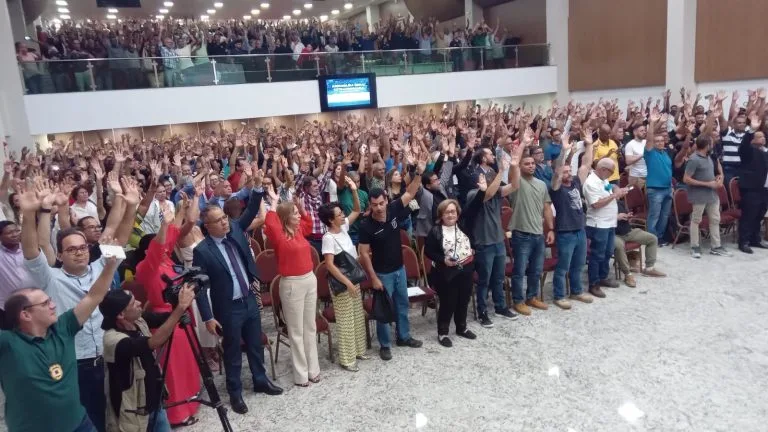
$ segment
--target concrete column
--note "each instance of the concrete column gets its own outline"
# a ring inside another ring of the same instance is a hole
[[[470,26],[474,26],[476,22],[475,19],[482,19],[482,14],[475,16],[474,9],[474,0],[464,0],[465,10],[465,20],[469,22]]]
[[[672,90],[674,95],[682,85],[696,93],[696,83],[694,79],[696,31],[696,20],[697,0],[669,0],[667,14],[666,72],[666,87]]]
[[[550,45],[549,50],[549,59],[550,65],[557,65],[557,97],[561,104],[566,103],[570,95],[568,80],[568,32],[569,0],[546,0],[546,19],[547,41]],[[671,3],[677,0],[670,0]]]
[[[374,32],[374,25],[377,24],[380,19],[380,8],[378,4],[373,4],[366,7],[366,18],[370,31]]]
[[[24,13],[23,9],[22,0],[8,0],[7,3],[8,14],[10,21],[10,27],[12,30],[13,39],[16,41],[24,41],[27,35],[27,31]]]
[[[24,98],[21,77],[16,58],[14,44],[15,39],[11,24],[11,19],[8,6],[10,2],[0,1],[0,138],[8,143],[8,150],[20,153],[23,146],[33,146],[31,139]],[[19,40],[23,40],[23,33]]]

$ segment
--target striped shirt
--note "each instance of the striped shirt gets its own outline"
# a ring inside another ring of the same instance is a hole
[[[738,169],[741,163],[739,152],[739,147],[745,135],[745,132],[736,132],[732,127],[728,127],[728,129],[721,133],[722,151],[722,165],[724,170],[729,170]]]

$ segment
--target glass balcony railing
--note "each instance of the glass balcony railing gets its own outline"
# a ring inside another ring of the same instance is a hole
[[[378,76],[443,73],[464,71],[544,66],[549,64],[549,44],[499,46],[491,48],[473,47],[423,50],[361,51],[331,53],[319,52],[296,54],[255,54],[199,57],[119,58],[64,60],[51,60],[18,63],[26,94],[200,86],[313,80],[322,75],[356,73],[374,73]]]

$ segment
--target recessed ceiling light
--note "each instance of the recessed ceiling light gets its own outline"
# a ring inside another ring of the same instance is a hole
[[[59,13],[68,14],[70,12],[68,8],[62,7],[57,9]]]
[[[353,8],[353,4],[350,2],[348,2],[344,4],[344,8],[348,10]]]
[[[262,2],[260,5],[261,8],[264,9],[268,9],[270,7],[270,3],[266,2]]]
[[[214,9],[208,9],[206,12],[209,14],[215,14],[216,12],[216,10]]]
[[[62,20],[68,20],[70,19],[70,15],[64,14],[60,15],[60,17]]]
[[[106,18],[109,19],[113,20],[117,18],[116,15],[112,14],[110,14],[106,15]]]
[[[58,0],[54,3],[58,6],[66,6],[68,5],[67,1],[63,0]]]
[[[170,11],[167,9],[159,9],[159,13],[162,14],[166,14]]]
[[[333,9],[331,12],[332,15],[337,15],[341,12],[337,9]]]
[[[159,20],[163,20],[165,17],[165,15],[156,15],[156,19]]]
[[[250,13],[253,15],[258,15],[262,12],[258,9],[252,9]]]
[[[118,13],[118,9],[114,8],[109,8],[108,11],[108,13],[112,14],[116,14]]]
[[[163,3],[164,6],[169,8],[174,6],[174,3],[170,1],[167,1]]]
[[[285,20],[290,20],[291,18],[291,16],[289,15],[284,15],[283,18]]]
[[[292,12],[293,14],[297,16],[301,14],[301,10],[299,9],[294,9]]]
[[[308,2],[304,4],[304,8],[307,9],[312,9],[313,5],[311,2]]]
[[[327,21],[329,17],[327,16],[329,15],[320,15],[320,17],[319,17],[321,21],[321,22],[326,21]]]
[[[221,2],[215,2],[214,5],[215,8],[221,8],[225,5]]]
[[[207,15],[201,15],[200,18],[202,20],[208,20],[209,18],[209,16]]]
[[[252,17],[249,15],[244,15],[243,18],[245,20],[250,20]]]

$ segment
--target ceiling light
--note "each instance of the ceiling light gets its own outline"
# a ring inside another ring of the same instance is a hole
[[[216,10],[214,9],[208,9],[206,12],[209,14],[215,14],[216,12]]]
[[[341,12],[337,9],[333,9],[331,12],[332,15],[337,15]]]
[[[289,15],[284,15],[283,18],[285,20],[290,20],[291,18],[291,16]]]
[[[304,4],[304,8],[307,9],[312,9],[313,5],[311,2],[308,2]]]
[[[63,0],[58,0],[54,3],[58,6],[66,6],[68,5],[67,1]]]
[[[301,10],[299,9],[294,9],[292,12],[294,13],[292,14],[297,16],[301,14]]]
[[[167,1],[163,3],[164,6],[169,8],[174,6],[174,3],[170,1]]]
[[[170,11],[167,9],[159,9],[159,13],[164,14],[166,14]]]
[[[156,19],[159,20],[163,20],[165,17],[165,15],[156,15]]]
[[[60,24],[61,22],[61,20],[57,18],[55,18],[51,21],[56,24]]]
[[[221,2],[215,2],[214,5],[215,8],[221,8],[225,5]]]
[[[62,20],[68,20],[70,19],[70,15],[64,14],[60,15],[60,17]]]
[[[106,15],[106,18],[109,19],[113,20],[117,18],[116,15],[112,14],[110,14]]]
[[[322,22],[327,21],[329,17],[327,16],[329,15],[320,15],[320,17],[319,17],[321,21]]]
[[[116,14],[118,13],[118,9],[113,8],[109,8],[108,11],[108,13],[112,14]]]
[[[353,4],[350,2],[348,2],[344,4],[344,9],[347,9],[348,10],[353,8]]]
[[[253,15],[258,15],[262,12],[258,9],[253,9],[249,12]]]
[[[270,3],[266,2],[262,2],[260,5],[261,8],[264,9],[268,9],[270,7]]]
[[[62,7],[63,8],[58,8],[58,12],[60,13],[67,14],[70,12],[68,8]]]
[[[209,18],[209,16],[207,15],[201,15],[200,18],[202,20],[208,20]]]
[[[244,15],[243,18],[245,20],[250,20],[252,17],[249,15]]]

